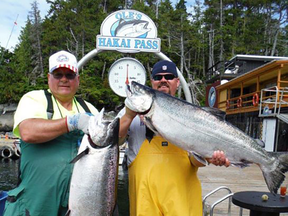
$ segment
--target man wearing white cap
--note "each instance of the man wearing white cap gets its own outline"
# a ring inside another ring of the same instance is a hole
[[[20,182],[17,188],[9,191],[4,212],[5,216],[19,215],[44,216],[61,216],[66,214],[69,194],[69,186],[72,170],[72,165],[68,163],[77,155],[78,146],[84,134],[88,132],[88,122],[92,115],[86,112],[89,112],[95,115],[99,112],[92,104],[75,97],[77,91],[79,86],[79,77],[76,57],[70,53],[65,51],[60,51],[50,56],[49,63],[48,83],[49,87],[48,91],[42,90],[37,90],[26,93],[21,99],[18,105],[14,118],[14,127],[13,131],[15,135],[21,138],[21,149]]]

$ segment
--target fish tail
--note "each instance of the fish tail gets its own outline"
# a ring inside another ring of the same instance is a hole
[[[264,167],[264,165],[260,166],[260,167],[262,171],[267,185],[271,193],[276,194],[279,188],[283,182],[285,178],[285,177],[284,173],[288,171],[288,154],[286,153],[275,153],[271,152],[273,153],[269,153],[271,157],[275,157],[275,159],[273,163],[270,167],[271,168]]]

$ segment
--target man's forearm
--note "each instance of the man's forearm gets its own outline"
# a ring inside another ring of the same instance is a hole
[[[134,118],[137,114],[137,113],[133,111],[126,107],[125,113],[120,119],[119,137],[120,140],[124,138],[125,137],[126,137],[128,130]]]
[[[21,139],[26,142],[31,143],[35,143],[35,144],[49,141],[67,132],[66,120],[67,119],[64,118],[56,120],[36,119],[27,119],[23,121],[19,124],[19,128]]]
[[[127,134],[129,128],[133,120],[133,118],[128,117],[130,116],[125,115],[121,117],[120,120],[119,136],[119,138],[125,138]]]

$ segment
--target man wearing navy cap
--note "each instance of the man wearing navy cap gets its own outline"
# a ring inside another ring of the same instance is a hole
[[[130,212],[130,216],[151,215],[169,215],[202,216],[202,211],[201,185],[197,175],[198,167],[204,166],[185,151],[170,143],[158,135],[156,135],[145,126],[137,114],[126,107],[126,110],[120,121],[120,137],[125,137],[128,133],[128,148],[127,161],[129,169],[129,190]],[[180,83],[178,76],[176,65],[172,62],[163,60],[158,62],[153,66],[151,82],[152,88],[157,90],[174,96]],[[228,166],[230,162],[226,158],[223,152],[216,151],[208,161],[216,165],[223,165]]]
[[[176,65],[172,62],[167,61],[163,60],[155,64],[152,71],[152,78],[151,82],[152,84],[152,88],[171,95],[175,96],[176,91],[180,83],[177,72],[176,67]]]

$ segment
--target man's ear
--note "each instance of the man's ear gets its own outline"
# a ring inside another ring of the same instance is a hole
[[[49,84],[51,75],[49,72],[47,75],[48,84]]]
[[[177,89],[179,87],[180,83],[180,79],[178,77],[177,79]]]

